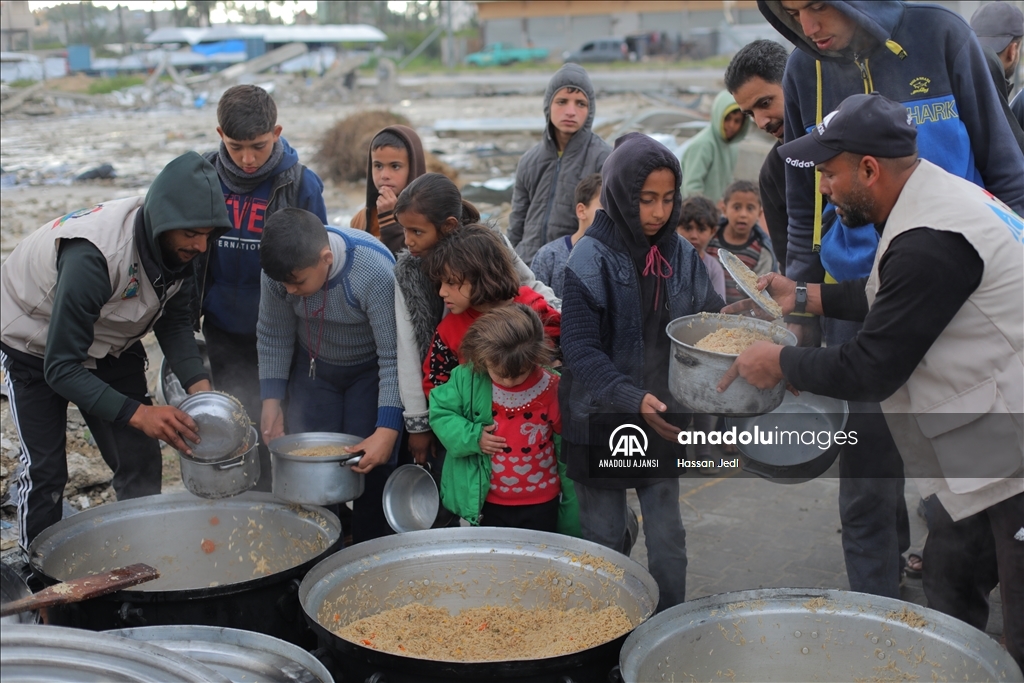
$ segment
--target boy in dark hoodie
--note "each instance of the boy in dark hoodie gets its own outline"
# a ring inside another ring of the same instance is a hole
[[[905,105],[917,128],[919,155],[950,173],[982,185],[1020,214],[1024,207],[1024,156],[1014,142],[981,48],[965,19],[944,7],[892,0],[809,2],[805,0],[757,0],[760,11],[779,32],[796,46],[788,61],[783,82],[785,105],[785,140],[789,142],[814,130],[822,114],[834,111],[847,96],[875,91]],[[840,514],[847,571],[852,590],[899,598],[901,554],[910,547],[909,529],[904,492],[903,464],[878,403],[851,402],[847,429],[859,432],[858,445],[845,447],[840,457]],[[873,265],[879,238],[875,228],[849,229],[836,217],[831,203],[822,210],[815,170],[786,165],[786,192],[789,221],[786,275],[795,281],[832,282],[867,277]],[[824,319],[823,334],[827,346],[838,346],[854,338],[861,323]]]
[[[63,516],[61,499],[68,476],[66,457],[66,423],[68,402],[77,404],[107,464],[114,470],[113,484],[118,500],[158,494],[161,487],[160,439],[187,453],[191,453],[182,436],[197,444],[196,424],[176,407],[152,405],[147,391],[146,354],[140,339],[152,330],[172,368],[189,394],[211,389],[192,330],[190,305],[195,285],[193,260],[231,227],[213,166],[193,151],[170,162],[155,179],[146,196],[111,201],[55,219],[25,238],[0,267],[0,351],[14,420],[20,437],[22,469],[15,482],[22,548],[27,549],[32,539]]]
[[[233,228],[212,245],[202,298],[203,328],[214,383],[218,390],[233,395],[242,402],[252,420],[260,413],[260,391],[256,342],[256,328],[260,298],[259,244],[265,220],[282,208],[305,208],[326,223],[326,210],[322,196],[323,184],[315,173],[299,163],[297,154],[281,136],[282,126],[277,124],[277,108],[269,93],[256,85],[237,85],[226,90],[218,105],[218,133],[222,141],[219,150],[204,155],[216,168]],[[260,443],[261,477],[255,489],[270,492],[271,482],[270,456],[265,444]]]
[[[371,141],[368,157],[366,205],[351,220],[350,227],[368,232],[380,239],[395,256],[405,247],[404,227],[397,222],[394,211],[398,195],[415,179],[425,174],[425,157],[420,138],[414,130],[406,126],[396,125],[387,127],[378,132]]]
[[[577,485],[583,537],[621,552],[626,551],[626,489],[635,487],[642,509],[650,569],[661,591],[660,611],[685,600],[685,537],[678,502],[678,480],[674,478],[622,479],[594,477],[590,469],[590,450],[608,449],[593,427],[598,424],[647,423],[653,433],[648,456],[674,458],[683,454],[676,441],[679,430],[660,416],[667,411],[678,414],[670,419],[685,425],[688,420],[668,389],[670,342],[665,329],[670,320],[703,311],[717,312],[725,303],[714,290],[697,251],[675,232],[681,210],[679,162],[667,148],[645,135],[634,132],[619,138],[603,169],[602,206],[589,230],[571,252],[565,273],[561,338],[565,364],[559,395],[563,421],[563,447],[569,476]]]
[[[587,73],[580,65],[569,63],[561,67],[548,83],[544,98],[545,131],[543,140],[525,153],[517,166],[508,233],[509,240],[525,263],[530,265],[535,254],[545,244],[576,232],[578,226],[575,209],[574,194],[577,184],[588,175],[601,172],[602,166],[611,151],[610,146],[591,130],[596,112],[595,91]]]

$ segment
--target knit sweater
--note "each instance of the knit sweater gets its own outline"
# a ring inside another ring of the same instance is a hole
[[[285,395],[296,342],[302,347],[296,352],[305,355],[315,348],[317,359],[336,366],[352,366],[376,359],[379,365],[378,426],[401,430],[402,420],[396,366],[396,333],[394,307],[394,259],[384,246],[368,233],[346,228],[327,229],[334,260],[329,272],[325,290],[308,297],[290,296],[283,285],[262,274],[260,311],[257,329],[261,394],[263,399],[282,399]],[[307,312],[322,309],[322,317],[307,319]]]
[[[542,246],[536,254],[532,262],[532,268],[538,279],[550,286],[557,296],[561,298],[565,267],[573,246],[570,234]]]

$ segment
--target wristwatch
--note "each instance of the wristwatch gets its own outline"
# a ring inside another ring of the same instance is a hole
[[[807,282],[797,282],[795,291],[796,301],[793,313],[800,314],[806,314],[807,298]]]

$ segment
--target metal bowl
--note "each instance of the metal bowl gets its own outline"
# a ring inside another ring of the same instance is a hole
[[[166,626],[151,626],[110,631],[105,633],[158,646],[200,662],[237,683],[248,681],[265,681],[269,683],[333,683],[333,678],[322,663],[303,649],[277,638],[250,631],[212,626],[190,625],[170,625]]]
[[[725,417],[726,430],[736,426],[737,432],[746,432],[758,437],[758,443],[737,443],[737,448],[742,453],[743,469],[775,482],[788,484],[804,482],[821,475],[832,465],[843,446],[835,442],[835,435],[845,429],[849,414],[847,401],[802,391],[797,397],[786,391],[781,405],[770,413],[752,417]],[[813,439],[804,438],[805,432],[811,432]],[[771,444],[759,443],[771,439]],[[793,432],[797,432],[795,444]]]
[[[738,356],[699,349],[693,346],[706,336],[722,328],[744,328],[768,334],[776,344],[796,346],[796,336],[783,326],[752,317],[720,314],[697,314],[679,318],[668,324],[666,331],[672,343],[671,356],[669,362],[669,388],[674,398],[696,412],[720,415],[751,416],[770,412],[781,404],[785,390],[785,381],[768,390],[757,389],[739,377],[721,394],[716,386]]]
[[[233,458],[245,443],[253,426],[241,402],[232,396],[219,392],[211,391],[193,394],[181,402],[178,408],[187,414],[196,422],[201,441],[198,445],[188,442],[192,450],[191,458],[207,462]]]
[[[1008,653],[986,634],[948,615],[904,601],[847,591],[791,588],[731,592],[686,602],[661,613],[635,630],[627,639],[620,654],[620,672],[626,683],[653,681],[729,680],[734,681],[1022,681],[1021,671]]]

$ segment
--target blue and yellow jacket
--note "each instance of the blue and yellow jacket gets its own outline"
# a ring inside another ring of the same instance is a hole
[[[785,12],[778,0],[757,0],[760,11],[779,32],[798,47],[789,58],[783,83],[786,101],[785,141],[804,135],[848,96],[876,91],[905,105],[917,126],[919,155],[949,172],[981,185],[1019,212],[1024,211],[1024,156],[1016,145],[991,78],[982,49],[965,19],[944,7],[891,0],[831,0],[827,2],[856,22],[860,29],[876,39],[873,47],[858,55],[848,51],[821,51],[804,36],[799,24]],[[871,270],[878,235],[873,228],[851,230],[842,226],[828,206],[822,206],[813,171],[787,166],[786,175],[789,228],[788,277],[815,282],[826,281],[826,271],[837,280],[865,277]]]

